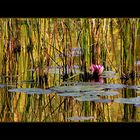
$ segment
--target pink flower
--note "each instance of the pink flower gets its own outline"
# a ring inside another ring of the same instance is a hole
[[[91,64],[90,69],[92,73],[92,74],[101,75],[104,69],[105,68],[101,65],[99,65]]]

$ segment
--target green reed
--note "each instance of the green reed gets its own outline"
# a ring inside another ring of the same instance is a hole
[[[138,53],[139,47],[137,43],[139,30],[140,30],[139,19],[127,18],[56,18],[30,18],[26,19],[10,18],[5,19],[0,19],[0,34],[1,38],[0,57],[0,62],[2,65],[2,69],[0,69],[0,75],[5,76],[10,76],[9,80],[6,78],[2,79],[4,83],[8,82],[13,83],[14,81],[19,82],[26,80],[33,80],[37,82],[37,87],[45,88],[51,86],[58,85],[63,81],[71,79],[72,80],[76,80],[77,74],[72,66],[77,65],[81,67],[81,71],[86,75],[89,70],[91,63],[98,64],[103,64],[106,70],[112,70],[118,72],[120,74],[136,71],[135,67],[136,55],[138,58]],[[41,96],[37,98],[33,96],[26,96],[26,100],[24,106],[23,117],[19,118],[24,121],[30,120],[34,121],[51,120],[51,117],[59,114],[61,119],[70,116],[70,112],[74,115],[76,114],[74,109],[70,110],[69,105],[72,99],[64,98],[60,101],[57,96],[53,97]],[[8,109],[8,105],[12,108],[12,101],[10,101],[14,96],[4,95],[0,97],[4,100],[1,103],[2,106],[1,111],[1,118],[4,117],[4,111]],[[62,75],[49,74],[49,66],[62,66],[63,70]],[[96,108],[99,121],[105,120],[104,113],[104,107],[102,104],[98,104]],[[91,105],[90,103],[85,103],[82,109],[85,115],[90,115]],[[82,48],[82,54],[77,57],[72,57],[72,48]],[[66,115],[64,111],[60,116],[59,111],[57,110],[66,110]],[[21,86],[24,87],[35,87],[35,85],[26,85]],[[17,107],[20,102],[21,97],[19,97],[17,101]],[[16,78],[12,78],[13,75],[20,75]],[[76,105],[77,101],[73,101],[73,104]],[[127,112],[127,106],[124,111]],[[27,71],[32,69],[34,71]],[[81,111],[80,108],[78,114]]]

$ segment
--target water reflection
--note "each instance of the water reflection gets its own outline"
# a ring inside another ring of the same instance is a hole
[[[129,19],[130,23],[125,19],[59,19],[25,19],[23,23],[17,19],[0,19],[0,25],[3,31],[1,35],[0,60],[0,122],[15,122],[70,122],[74,121],[83,122],[136,122],[140,121],[140,106],[139,93],[140,89],[139,70],[140,63],[139,58],[134,59],[140,55],[137,52],[139,44],[134,39],[137,34],[139,20]],[[128,31],[132,32],[131,37]]]

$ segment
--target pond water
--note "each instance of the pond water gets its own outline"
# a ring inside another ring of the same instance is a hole
[[[0,21],[0,121],[3,122],[140,122],[140,78],[139,74],[140,66],[139,48],[140,44],[140,32],[139,19],[119,18],[86,18],[34,18],[26,18],[22,19],[14,18],[1,18]],[[104,66],[104,72],[98,77],[90,78],[91,70],[90,68],[91,64],[99,64]],[[129,78],[132,74],[133,78]]]
[[[13,77],[7,77],[13,80],[6,79],[8,78],[1,78],[7,82],[5,83],[1,81],[0,88],[0,110],[1,112],[0,117],[1,121],[20,122],[139,122],[140,118],[140,87],[138,78],[137,80],[137,85],[135,82],[130,80],[127,84],[122,84],[120,78],[108,77],[107,73],[102,74],[107,77],[101,77],[103,82],[95,82],[94,80],[89,82],[76,81],[76,79],[63,82],[58,80],[59,74],[53,72],[56,70],[54,68],[48,76],[49,82],[45,83],[45,82],[40,83],[39,81],[33,81],[19,77],[15,82]],[[27,71],[32,75],[34,71]],[[26,77],[23,73],[22,77]],[[111,73],[110,71],[107,72]]]

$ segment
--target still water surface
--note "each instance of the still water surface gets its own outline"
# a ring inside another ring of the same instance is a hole
[[[63,82],[60,74],[61,68],[51,67],[47,80],[46,82],[44,76],[41,82],[36,75],[37,71],[33,69],[28,69],[24,61],[21,61],[20,65],[24,65],[26,71],[22,73],[18,68],[15,73],[18,73],[18,75],[3,76],[1,78],[0,91],[0,118],[1,122],[64,122],[139,122],[140,118],[140,97],[139,99],[140,90],[139,79],[133,80],[134,81],[129,80],[127,83],[123,84],[123,81],[121,81],[117,74],[110,71],[108,73],[105,71],[98,82],[93,81],[85,82],[79,81],[79,76],[77,76],[72,80],[66,81],[68,82]]]

